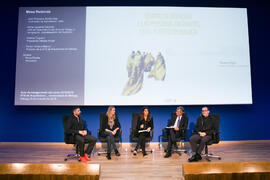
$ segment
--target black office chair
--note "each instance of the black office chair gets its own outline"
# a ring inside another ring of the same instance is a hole
[[[130,136],[132,141],[138,142],[138,135],[137,137],[138,132],[136,132],[137,130],[137,125],[140,115],[140,113],[134,113],[133,111],[132,116],[132,126],[130,130]],[[148,142],[152,141],[154,132],[153,131],[152,129],[150,132],[150,136],[148,137],[146,137],[146,142]],[[152,148],[151,150],[146,150],[146,152],[151,152],[151,153],[153,152]],[[143,150],[139,149],[137,151],[139,152]],[[132,153],[135,150],[131,150]]]
[[[211,115],[213,118],[215,122],[215,128],[212,139],[206,143],[205,150],[204,148],[205,152],[202,156],[203,158],[204,156],[207,161],[211,161],[210,157],[211,158],[218,158],[216,159],[221,160],[221,156],[217,155],[215,155],[211,153],[208,152],[208,146],[214,144],[218,144],[220,140],[220,136],[219,135],[220,133],[219,128],[220,116],[216,114],[217,115]]]
[[[181,131],[181,135],[180,137],[176,137],[176,141],[179,142],[180,142],[180,148],[176,150],[172,150],[173,152],[177,152],[180,156],[181,154],[181,152],[187,153],[187,150],[184,149],[182,143],[183,143],[182,140],[183,142],[186,138],[186,135],[187,129],[181,129],[182,133]],[[162,130],[162,141],[168,141],[168,135],[167,130],[168,129],[164,128]],[[174,112],[172,112],[171,115],[171,119],[175,118],[176,117],[176,113]],[[183,116],[186,116],[185,112],[184,114],[183,112]],[[167,149],[163,150],[166,152],[167,152]]]
[[[107,142],[106,138],[101,135],[102,130],[101,129],[102,125],[103,127],[104,120],[106,116],[106,114],[104,113],[100,113],[100,129],[98,129],[98,133],[97,131],[99,141],[103,144],[106,143],[107,143]],[[121,143],[120,144],[122,147],[122,131],[123,130],[119,129],[115,137],[115,142]],[[107,154],[107,150],[103,150],[105,151],[100,151],[98,152],[98,156],[100,156],[102,154]],[[115,153],[113,150],[111,153]]]
[[[64,129],[64,140],[65,144],[73,144],[75,148],[76,153],[69,154],[68,153],[64,159],[64,161],[66,161],[70,159],[75,159],[79,161],[80,161],[79,148],[79,147],[75,142],[74,138],[74,134],[71,134],[67,133],[67,124],[70,119],[70,115],[64,115],[62,118],[63,125]]]

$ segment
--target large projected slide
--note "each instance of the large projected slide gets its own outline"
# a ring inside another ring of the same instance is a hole
[[[210,8],[188,7],[28,7],[24,7],[19,10],[15,100],[15,105],[170,105],[225,104],[252,104],[252,98],[247,15],[246,8]]]

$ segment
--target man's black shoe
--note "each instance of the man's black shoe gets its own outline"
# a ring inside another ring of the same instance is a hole
[[[171,153],[166,153],[166,156],[165,154],[164,158],[168,158],[171,157]]]
[[[118,156],[120,156],[120,154],[118,150],[116,148],[115,153],[115,155]]]
[[[196,154],[196,157],[197,161],[201,160],[202,158],[200,154]]]
[[[111,160],[111,154],[109,153],[107,153],[107,156],[106,156],[108,160]]]
[[[187,160],[190,162],[194,162],[198,161],[196,155],[193,155],[192,157]]]

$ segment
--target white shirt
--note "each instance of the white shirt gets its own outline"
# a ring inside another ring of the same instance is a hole
[[[178,121],[181,121],[182,116],[177,116],[177,118],[174,125],[175,128],[179,128],[177,127]]]

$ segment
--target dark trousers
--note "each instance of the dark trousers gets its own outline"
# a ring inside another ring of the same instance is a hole
[[[190,143],[192,150],[192,152],[196,153],[201,154],[204,148],[206,143],[210,140],[212,139],[212,137],[208,135],[207,135],[203,137],[199,136],[201,135],[196,134],[190,137]]]
[[[107,131],[103,132],[103,136],[106,137],[107,143],[107,153],[111,153],[111,149],[113,148],[114,150],[118,150],[117,149],[115,142],[115,138],[114,135],[110,132],[105,132]]]
[[[168,137],[168,143],[167,152],[170,153],[172,148],[172,145],[176,145],[174,146],[177,147],[176,140],[176,138],[180,137],[181,133],[180,135],[180,131],[175,131],[175,130],[171,128],[171,130],[170,128],[168,132],[167,130],[168,135],[167,133]]]
[[[146,153],[145,152],[145,140],[146,142],[145,138],[150,136],[150,133],[146,132],[141,132],[143,133],[139,133],[138,140],[138,142],[135,149],[137,150],[139,147],[140,146],[142,150],[142,152]]]
[[[75,141],[78,146],[79,146],[80,156],[82,156],[83,157],[85,153],[89,155],[91,154],[94,147],[96,143],[97,139],[94,137],[90,135],[83,136],[81,135],[75,135]],[[88,145],[86,149],[85,151],[85,144],[89,144]]]

